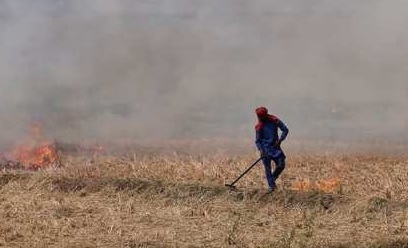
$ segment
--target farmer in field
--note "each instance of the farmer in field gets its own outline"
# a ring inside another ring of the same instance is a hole
[[[267,189],[271,192],[276,189],[276,184],[275,182],[284,169],[285,167],[285,155],[280,146],[285,139],[289,131],[285,124],[279,119],[276,116],[268,114],[267,108],[263,107],[258,107],[256,110],[256,114],[258,118],[258,123],[255,128],[256,130],[256,144],[261,154],[262,160],[265,168],[265,172],[269,188]],[[274,161],[276,167],[274,171],[272,172],[271,162]],[[278,129],[282,130],[282,132],[279,138]]]

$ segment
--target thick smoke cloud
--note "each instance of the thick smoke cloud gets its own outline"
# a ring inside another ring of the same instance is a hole
[[[255,120],[252,111],[258,105],[265,105],[288,123],[293,137],[321,139],[359,139],[370,138],[402,140],[408,131],[408,28],[408,3],[402,0],[379,1],[327,0],[208,0],[118,0],[66,0],[0,0],[0,122],[3,130],[0,137],[5,144],[24,134],[29,124],[35,122],[41,123],[49,136],[60,140],[77,141],[84,139],[111,140],[128,139],[233,136],[251,137]]]

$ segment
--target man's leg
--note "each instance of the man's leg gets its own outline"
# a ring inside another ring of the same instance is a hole
[[[273,160],[268,156],[267,156],[262,159],[264,166],[266,178],[268,183],[269,189],[274,189],[276,187],[275,182],[275,180],[272,174],[271,161]]]
[[[276,167],[272,175],[272,176],[275,180],[278,179],[278,178],[282,172],[285,168],[285,157],[283,156],[281,156],[275,159],[274,160],[274,161],[276,165]]]

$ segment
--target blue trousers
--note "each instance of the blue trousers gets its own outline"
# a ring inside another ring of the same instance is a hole
[[[273,188],[277,187],[275,182],[278,178],[279,176],[285,168],[285,156],[280,156],[276,158],[274,158],[270,156],[265,156],[262,160],[265,169],[265,173],[269,188]],[[273,160],[276,166],[275,170],[272,173],[271,161],[272,163]]]

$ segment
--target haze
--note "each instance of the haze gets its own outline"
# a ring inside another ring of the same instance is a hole
[[[292,138],[305,139],[337,140],[384,139],[394,141],[406,141],[408,129],[408,2],[403,0],[375,0],[365,1],[343,0],[137,0],[60,0],[0,0],[0,103],[1,143],[9,143],[25,135],[29,123],[40,123],[48,136],[59,140],[76,141],[91,139],[104,141],[127,140],[229,137],[252,138],[255,119],[252,111],[259,105],[265,105],[290,126]]]

